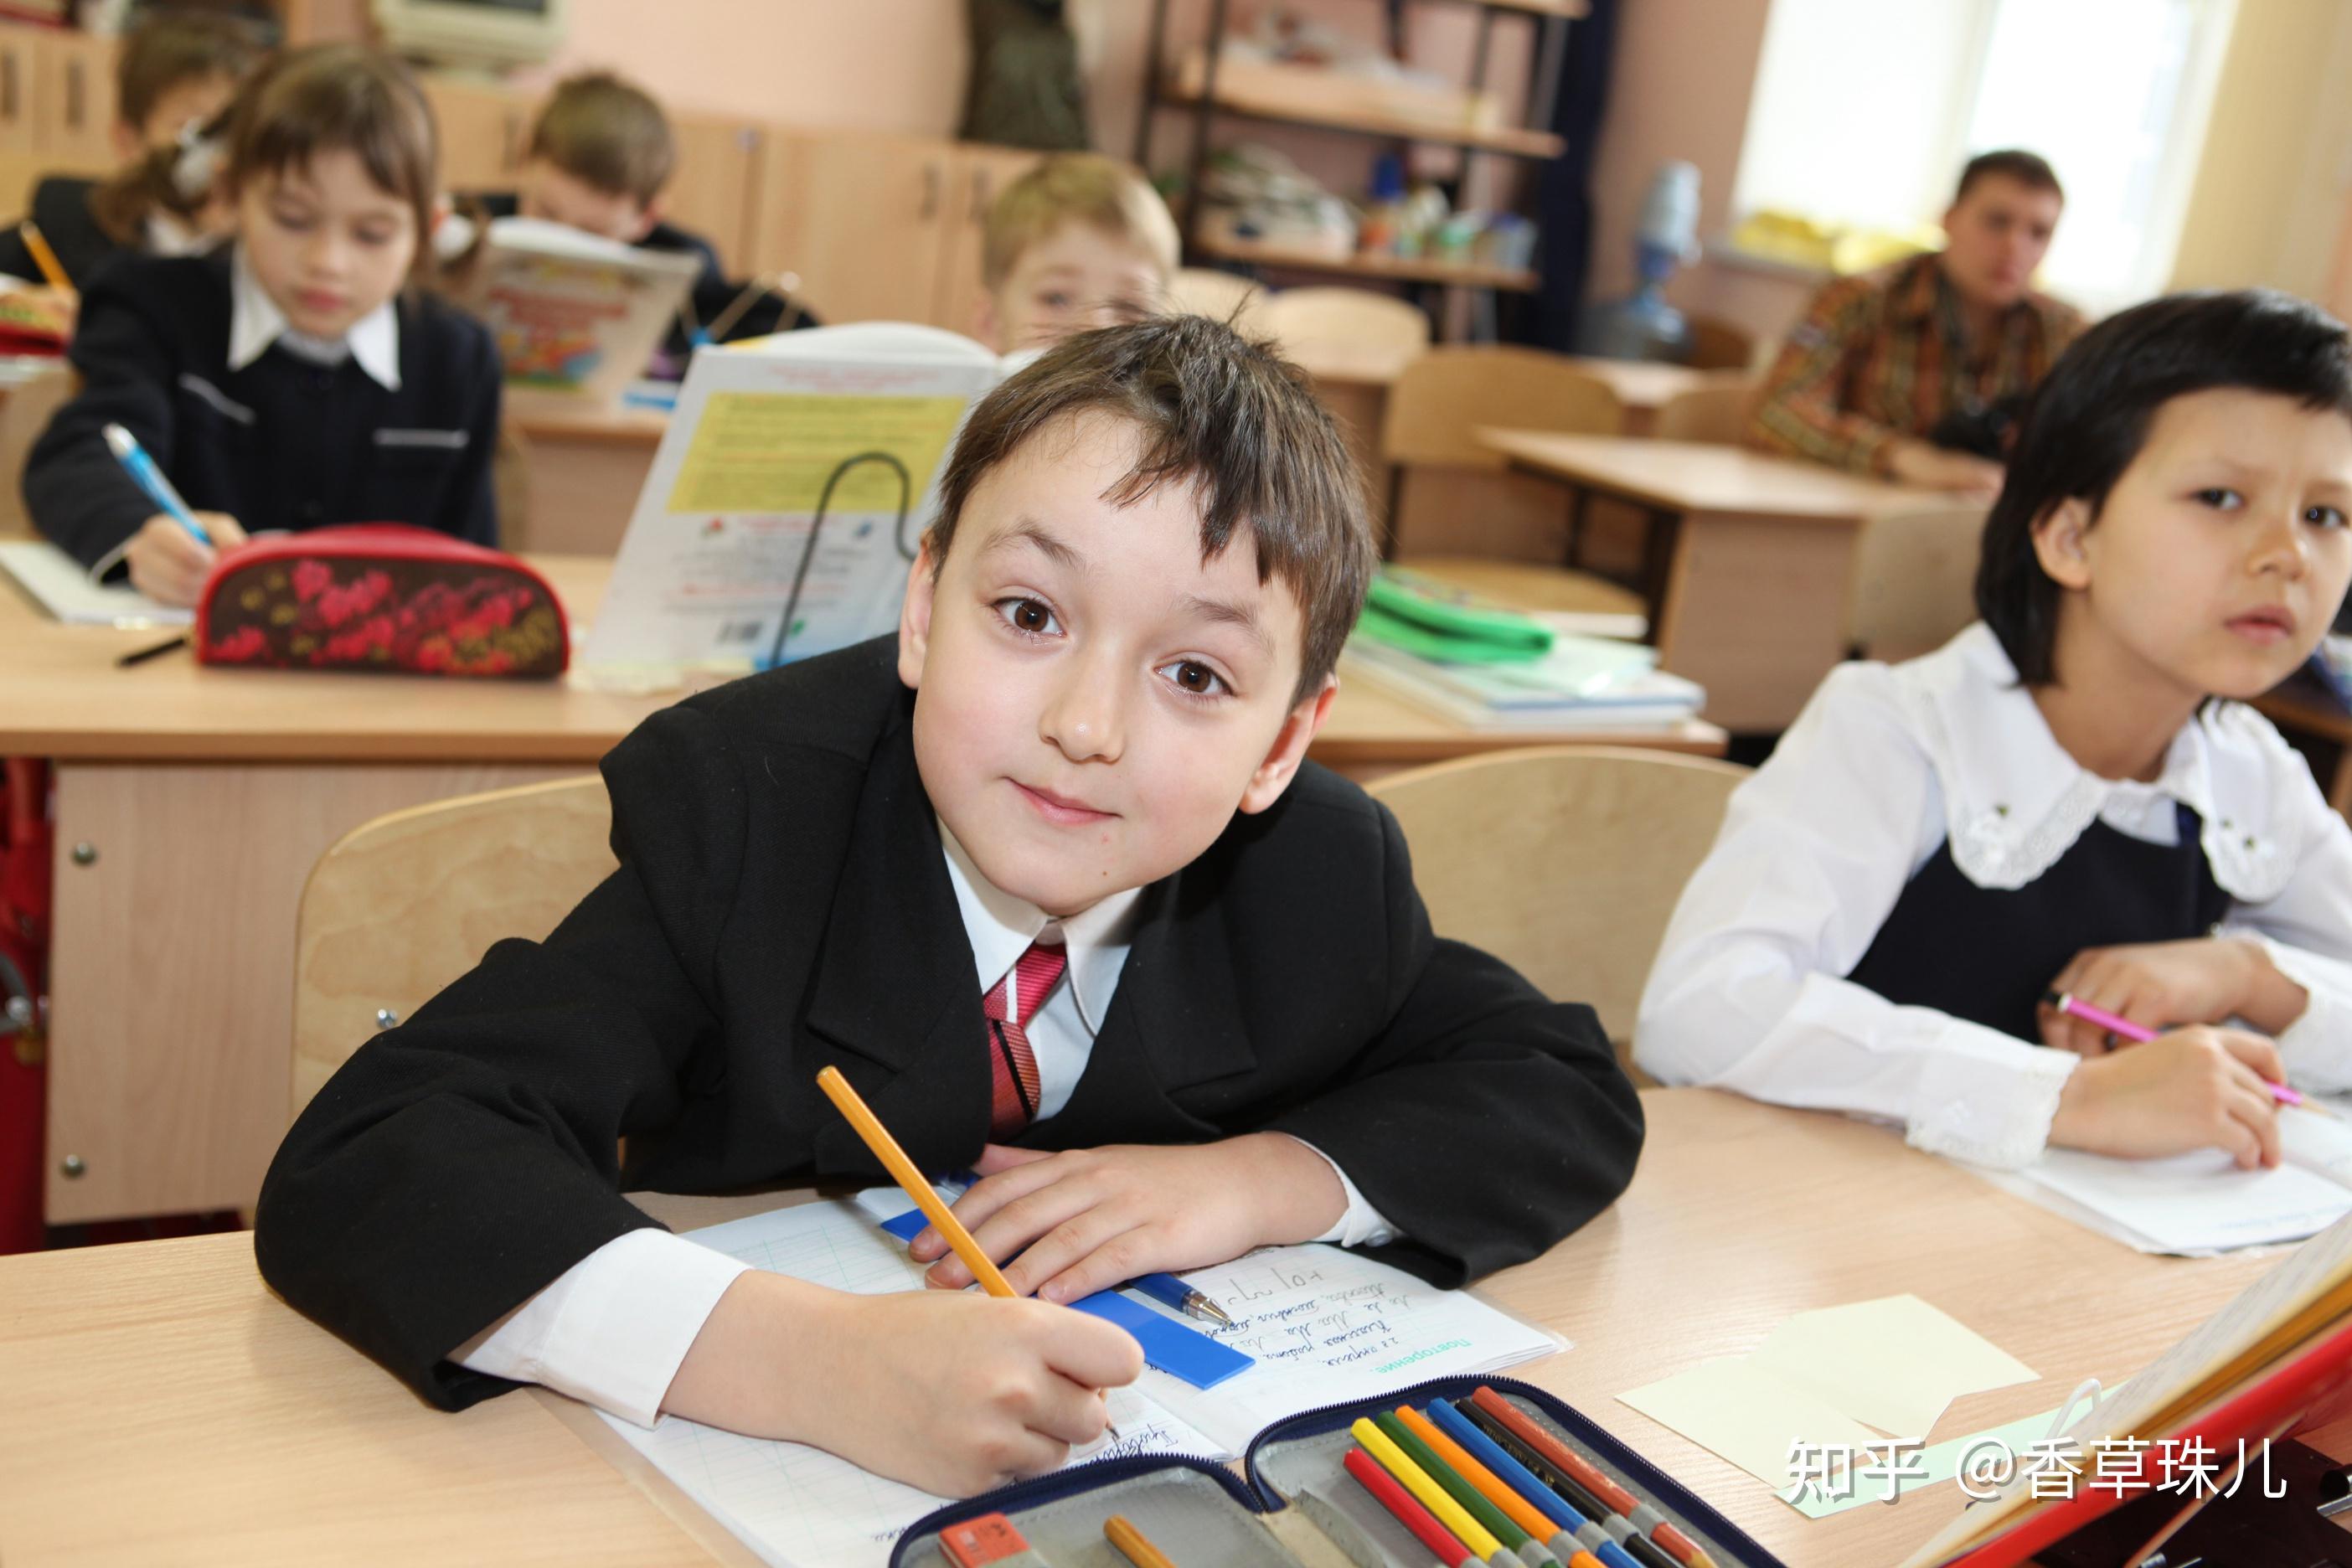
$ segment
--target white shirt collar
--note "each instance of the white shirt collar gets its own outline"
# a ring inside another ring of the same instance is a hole
[[[299,357],[322,364],[339,363],[346,357],[352,358],[368,375],[389,391],[400,390],[398,320],[394,301],[386,300],[355,322],[342,340],[321,340],[295,331],[255,275],[241,247],[232,253],[232,309],[227,368],[237,371],[255,361],[275,342]]]
[[[950,880],[975,959],[977,980],[983,994],[993,988],[1034,942],[1058,934],[1066,948],[1068,975],[1078,1009],[1089,1031],[1097,1033],[1127,955],[1141,889],[1131,889],[1107,897],[1079,913],[1056,922],[1034,905],[1004,892],[987,880],[941,819],[939,829]]]
[[[2105,779],[2084,769],[2058,742],[1991,630],[1980,622],[1962,632],[1943,648],[1891,671],[1912,727],[1939,780],[1955,862],[1970,880],[1982,887],[2019,888],[2037,879],[2098,818],[2143,837],[2169,839],[2158,817],[2170,817],[2177,802],[2200,815],[2201,841],[2218,882],[2237,899],[2254,903],[2274,895],[2293,871],[2293,847],[2280,841],[2284,826],[2299,819],[2291,794],[2297,777],[2307,775],[2269,722],[2242,703],[2210,702],[2176,735],[2153,782]]]

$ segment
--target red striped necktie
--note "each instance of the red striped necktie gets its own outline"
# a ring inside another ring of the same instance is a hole
[[[992,1088],[991,1137],[1000,1142],[1017,1133],[1035,1119],[1041,1090],[1037,1064],[1025,1036],[1025,1025],[1063,974],[1066,963],[1065,947],[1033,943],[983,999],[983,1014],[989,1021],[989,1045]],[[1008,1009],[1009,992],[1017,985],[1017,1005]]]

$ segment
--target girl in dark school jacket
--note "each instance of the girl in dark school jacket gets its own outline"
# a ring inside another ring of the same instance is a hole
[[[36,443],[23,479],[27,510],[42,532],[99,574],[127,563],[133,585],[163,603],[193,604],[216,555],[257,531],[375,521],[420,524],[487,545],[498,542],[490,467],[498,429],[501,371],[488,331],[451,307],[408,289],[433,222],[437,187],[436,130],[425,98],[398,62],[361,47],[332,46],[288,56],[251,87],[232,116],[222,182],[237,216],[236,245],[209,257],[129,258],[103,270],[86,295],[71,357],[86,385]],[[141,442],[205,523],[209,547],[160,510],[112,457],[101,432],[118,422]]]

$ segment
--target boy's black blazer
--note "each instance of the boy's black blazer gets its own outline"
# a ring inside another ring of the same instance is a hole
[[[923,1168],[967,1166],[984,1142],[990,1095],[981,989],[909,741],[911,705],[887,638],[730,685],[654,715],[604,760],[620,868],[541,943],[509,939],[400,1027],[370,1039],[306,1108],[276,1157],[259,1201],[256,1243],[262,1273],[294,1305],[354,1343],[436,1404],[457,1408],[509,1386],[443,1358],[607,1240],[652,1223],[618,1188],[698,1192],[815,1178],[887,1179],[813,1081],[820,1067],[837,1065]],[[1589,1007],[1549,1003],[1499,961],[1432,936],[1394,818],[1353,785],[1309,764],[1275,808],[1236,820],[1202,858],[1149,889],[1127,963],[1087,1066],[1066,1107],[1019,1140],[1034,1148],[1193,1142],[1267,1128],[1294,1133],[1333,1157],[1405,1237],[1379,1253],[1447,1286],[1535,1256],[1604,1208],[1630,1180],[1643,1134],[1641,1108]]]

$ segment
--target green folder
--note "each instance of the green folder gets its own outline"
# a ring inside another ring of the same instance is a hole
[[[1455,663],[1486,664],[1528,662],[1544,657],[1553,647],[1554,633],[1534,617],[1506,608],[1438,579],[1395,566],[1384,566],[1372,581],[1358,630],[1366,637],[1423,658]]]

